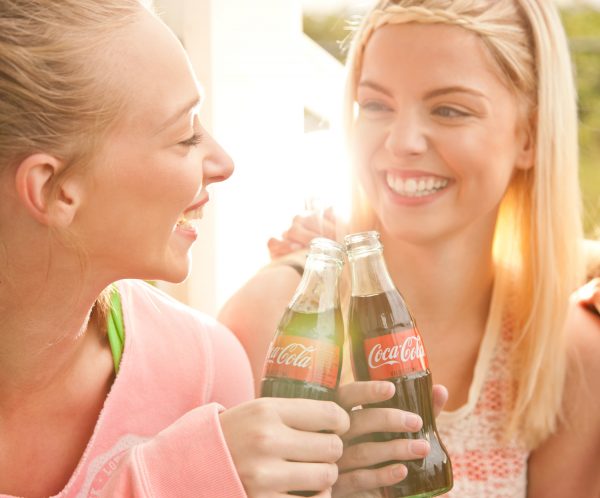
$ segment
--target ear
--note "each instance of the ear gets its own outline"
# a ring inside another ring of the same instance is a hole
[[[76,183],[66,178],[59,184],[55,185],[58,177],[64,166],[62,161],[51,155],[43,153],[38,153],[27,157],[18,165],[15,178],[17,195],[25,208],[33,218],[43,225],[63,228],[69,226],[74,217],[81,200],[79,189]]]
[[[535,162],[535,143],[534,126],[529,122],[527,127],[522,127],[516,137],[519,144],[519,150],[517,151],[517,155],[515,163],[515,168],[523,170],[527,170],[533,167]]]

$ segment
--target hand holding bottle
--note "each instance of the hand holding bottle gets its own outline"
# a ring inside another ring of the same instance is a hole
[[[303,399],[288,399],[260,398],[227,410],[220,415],[221,425],[226,442],[243,485],[249,498],[288,496],[288,490],[308,490],[319,491],[318,498],[331,496],[330,490],[339,475],[335,462],[342,456],[343,444],[339,436],[349,429],[349,415],[334,402]]]
[[[350,412],[350,428],[342,437],[344,444],[344,454],[338,461],[339,476],[333,491],[333,496],[339,498],[354,495],[362,497],[371,496],[380,496],[378,488],[392,485],[407,477],[407,468],[397,460],[410,460],[424,457],[429,451],[427,446],[425,455],[415,453],[410,443],[418,440],[401,439],[392,441],[376,442],[361,441],[360,437],[377,432],[413,432],[421,427],[422,421],[417,415],[394,408],[362,408],[362,406],[387,401],[395,395],[395,387],[393,383],[384,381],[367,381],[365,382],[353,382],[342,386],[338,389],[337,398],[338,404]],[[440,413],[448,397],[447,389],[441,385],[433,385],[433,399],[434,417]],[[370,467],[394,460],[392,464],[377,468]],[[371,490],[374,494],[364,494]]]

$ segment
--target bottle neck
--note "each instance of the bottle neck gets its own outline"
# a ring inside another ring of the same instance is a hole
[[[302,278],[290,303],[290,309],[298,312],[311,313],[326,311],[335,308],[339,308],[339,278],[341,271],[341,261],[321,255],[315,255],[309,254],[305,267]]]
[[[395,289],[394,284],[389,273],[383,256],[383,252],[381,248],[376,248],[366,251],[362,251],[355,254],[349,254],[349,258],[352,283],[352,296],[368,296],[383,293]]]

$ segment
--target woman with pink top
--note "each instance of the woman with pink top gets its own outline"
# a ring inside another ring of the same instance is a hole
[[[389,398],[394,388],[387,382],[355,384],[340,390],[338,404],[308,400],[252,399],[252,376],[247,357],[236,338],[224,327],[137,279],[184,280],[190,268],[189,250],[199,234],[195,224],[208,200],[206,185],[228,179],[234,169],[231,160],[203,128],[197,115],[203,96],[179,41],[141,0],[5,0],[0,3],[0,431],[0,497],[196,497],[219,498],[285,496],[288,490],[319,490],[318,497],[330,496],[343,446],[339,436],[349,430],[349,411],[354,406]],[[363,469],[360,475],[377,487],[383,475],[398,476],[399,466],[387,470]],[[410,414],[396,416],[397,430],[410,430]],[[366,423],[349,431],[355,437],[374,429]],[[341,494],[356,489],[348,475]],[[445,394],[438,390],[439,406]]]
[[[366,15],[353,37],[347,60],[346,122],[353,166],[353,210],[348,231],[379,230],[390,274],[418,321],[434,380],[448,387],[447,409],[437,418],[437,426],[453,463],[454,487],[448,496],[459,498],[555,498],[600,496],[600,400],[596,387],[600,382],[600,332],[598,280],[583,289],[569,307],[570,294],[585,281],[578,176],[576,99],[567,41],[554,2],[547,0],[380,0]],[[226,304],[219,317],[237,334],[246,349],[256,374],[279,316],[298,282],[297,255],[291,255],[264,268]],[[331,226],[331,216],[319,227],[298,217],[283,239],[269,242],[272,253],[284,254]],[[341,475],[354,469],[350,444],[339,462]],[[266,304],[256,297],[267,294],[279,298]],[[373,454],[370,464],[380,463]]]

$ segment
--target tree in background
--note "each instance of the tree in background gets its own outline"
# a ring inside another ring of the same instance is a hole
[[[574,8],[562,11],[563,22],[571,43],[571,49],[576,69],[578,94],[579,98],[580,138],[580,174],[584,203],[584,225],[587,236],[600,239],[600,12],[589,8]]]

